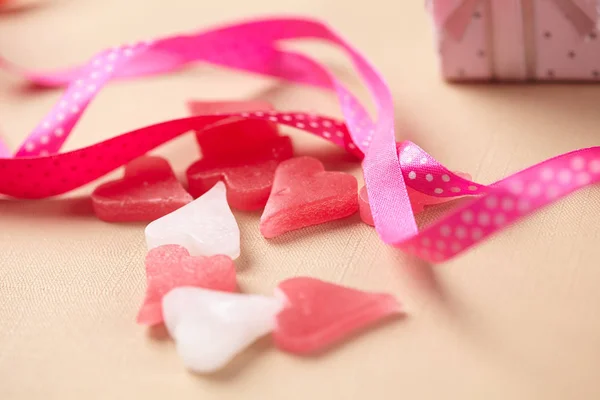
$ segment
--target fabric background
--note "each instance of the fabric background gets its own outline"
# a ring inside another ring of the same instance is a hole
[[[97,183],[64,197],[42,201],[0,200],[0,399],[162,399],[348,399],[585,399],[600,398],[600,316],[598,312],[600,272],[600,189],[591,187],[557,203],[449,263],[433,267],[411,260],[380,242],[374,230],[355,217],[311,228],[267,242],[258,232],[258,213],[236,213],[242,233],[243,256],[238,261],[240,286],[247,292],[270,293],[278,281],[296,275],[310,275],[365,289],[394,292],[410,311],[406,319],[384,324],[320,356],[302,359],[275,350],[267,337],[249,349],[223,371],[209,378],[187,374],[163,330],[148,332],[134,323],[145,290],[143,224],[106,224],[94,218],[86,196]],[[598,144],[600,90],[596,86],[534,85],[528,86],[448,85],[440,79],[430,25],[422,1],[379,0],[353,3],[335,0],[258,0],[250,1],[39,0],[41,7],[0,15],[0,54],[28,67],[58,68],[82,61],[103,47],[180,32],[193,31],[242,17],[300,13],[325,19],[367,54],[391,84],[396,103],[398,137],[413,140],[452,169],[471,173],[477,181],[487,184],[558,153]],[[173,75],[113,84],[101,93],[67,143],[67,149],[77,148],[143,125],[186,115],[185,100],[265,98],[281,109],[317,110],[324,114],[340,115],[332,94],[198,65]],[[33,91],[11,75],[0,73],[0,125],[7,142],[15,148],[57,99],[59,91]],[[318,139],[288,129],[299,153],[319,156],[329,168],[361,173],[358,164],[340,151]],[[155,151],[169,158],[180,174],[199,154],[190,133]],[[329,65],[360,94],[365,94],[338,51],[319,44],[300,44]],[[121,175],[119,170],[102,181]],[[430,212],[421,222],[434,217]]]

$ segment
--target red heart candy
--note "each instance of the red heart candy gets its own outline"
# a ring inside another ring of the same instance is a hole
[[[292,141],[287,137],[279,137],[277,125],[268,121],[248,120],[239,120],[239,118],[233,118],[220,122],[196,134],[204,157],[190,166],[187,171],[189,191],[195,197],[199,197],[212,187],[218,180],[223,180],[227,188],[227,200],[232,208],[249,211],[261,209],[266,204],[271,188],[275,170],[279,162],[293,156]],[[273,109],[270,104],[260,101],[249,101],[245,102],[190,102],[189,107],[193,114],[233,113],[249,111],[268,111]]]
[[[293,147],[289,137],[276,137],[270,141],[262,143],[261,148],[256,148],[243,154],[235,155],[229,154],[220,158],[212,157],[210,153],[204,158],[191,165],[187,171],[189,190],[194,197],[198,197],[214,186],[218,181],[223,180],[227,188],[227,199],[230,206],[236,209],[250,211],[263,208],[267,202],[273,182],[275,171],[280,161],[291,158],[293,154]],[[245,144],[240,143],[241,148],[248,148]]]
[[[207,127],[201,131],[196,132],[197,140],[199,144],[204,158],[211,158],[217,160],[225,160],[229,162],[263,147],[264,142],[278,137],[278,125],[269,121],[253,120],[233,117],[224,121],[220,121]],[[274,110],[270,103],[262,101],[234,101],[214,102],[188,101],[188,108],[192,115],[203,115],[237,113],[262,111],[266,112]]]
[[[234,263],[230,257],[223,255],[208,257],[199,256],[195,257],[190,256],[188,250],[178,245],[163,245],[149,251],[145,260],[147,284],[146,296],[137,316],[137,322],[146,325],[154,325],[163,321],[161,300],[165,294],[177,287],[189,286],[220,291],[233,292],[237,290],[236,273]]]
[[[305,278],[301,277],[287,280],[279,284],[278,289],[287,302],[276,318],[276,327],[272,333],[277,346],[286,351],[299,354],[314,353],[332,345],[346,338],[352,334],[384,318],[402,313],[402,308],[398,301],[390,294],[370,293],[325,282],[312,278]]]
[[[319,160],[309,157],[298,157],[282,162],[277,169],[271,193],[260,221],[260,230],[264,237],[271,238],[290,231],[350,216],[358,211],[357,188],[357,182],[355,177],[347,173],[326,171]]]
[[[93,207],[96,214],[100,219],[113,222],[138,221],[152,221],[172,212],[192,201],[192,197],[183,187],[177,179],[167,160],[159,157],[145,156],[137,159],[126,165],[123,179],[106,183],[97,187],[91,195]]]

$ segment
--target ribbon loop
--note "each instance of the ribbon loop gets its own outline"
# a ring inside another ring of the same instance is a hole
[[[222,120],[245,118],[262,120],[302,129],[340,146],[359,157],[365,156],[362,165],[376,229],[382,241],[428,261],[441,262],[453,257],[528,214],[584,186],[600,181],[600,147],[580,150],[557,157],[506,178],[490,186],[481,185],[454,175],[414,143],[405,142],[397,149],[394,131],[394,107],[390,88],[369,61],[333,30],[321,22],[302,18],[283,18],[244,22],[211,31],[184,36],[176,36],[131,46],[123,46],[100,52],[84,66],[52,73],[21,71],[28,80],[48,85],[67,84],[67,89],[57,104],[27,138],[21,153],[14,157],[0,154],[0,194],[23,198],[43,198],[58,195],[87,184],[189,130],[198,130]],[[140,77],[148,74],[171,71],[193,61],[201,61],[331,89],[339,99],[345,122],[318,115],[299,112],[264,112],[202,115],[167,121],[137,129],[74,151],[59,153],[60,147],[99,90],[113,79]],[[377,117],[371,118],[362,104],[326,67],[310,57],[281,50],[278,40],[310,38],[323,40],[339,47],[348,55],[376,103]],[[437,197],[478,196],[418,232],[408,195],[407,186],[424,194]]]

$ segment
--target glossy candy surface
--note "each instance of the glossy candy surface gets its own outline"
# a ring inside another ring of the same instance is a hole
[[[208,155],[190,166],[187,171],[188,182],[190,192],[194,197],[202,194],[217,182],[222,180],[227,188],[227,200],[232,208],[249,211],[262,209],[267,202],[272,186],[276,169],[280,162],[293,156],[291,138],[277,136],[261,143],[261,147],[253,148],[240,144],[250,150],[246,154],[224,156],[217,158]],[[253,142],[258,139],[254,137]]]
[[[246,143],[253,139],[253,147],[258,145],[257,141],[278,137],[278,125],[272,122],[261,120],[255,120],[232,117],[224,121],[220,121],[206,127],[202,130],[196,132],[197,141],[204,157],[208,156],[216,158],[229,157],[233,154],[243,153],[243,149],[237,149],[230,145],[234,142],[240,141]],[[193,100],[188,102],[188,109],[192,115],[209,115],[261,111],[266,114],[274,109],[270,103],[258,100],[240,101],[203,101]]]
[[[273,187],[260,221],[260,230],[264,237],[271,238],[293,230],[346,217],[358,212],[357,183],[355,176],[341,172],[326,171],[319,160],[309,157],[298,157],[282,162],[276,170]]]
[[[277,314],[277,324],[273,333],[275,341],[278,347],[286,351],[300,354],[317,352],[343,340],[354,333],[371,325],[389,316],[401,314],[403,309],[400,304],[392,295],[366,292],[318,280],[313,278],[300,277],[286,280],[278,285],[279,296],[285,300],[283,310]]]
[[[124,175],[122,179],[108,182],[97,187],[91,195],[94,212],[102,220],[114,222],[151,221],[174,211],[191,202],[193,198],[183,187],[177,179],[168,162],[163,158],[151,156],[143,156],[126,165]]]
[[[195,197],[200,196],[221,179],[226,185],[228,202],[232,208],[249,211],[261,209],[265,206],[272,186],[274,173],[280,161],[293,157],[293,149],[291,139],[285,136],[279,136],[276,124],[262,120],[240,120],[236,118],[229,118],[197,133],[197,137],[203,156],[188,168],[187,175],[190,193]],[[193,114],[206,114],[262,110],[266,112],[273,108],[267,103],[256,101],[247,102],[191,102],[189,106]]]

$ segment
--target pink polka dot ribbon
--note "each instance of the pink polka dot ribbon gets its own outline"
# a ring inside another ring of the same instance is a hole
[[[11,157],[4,146],[0,146],[0,193],[19,198],[39,199],[62,194],[88,183],[190,130],[197,130],[231,116],[270,121],[312,133],[341,147],[361,160],[376,230],[383,241],[430,262],[443,262],[462,252],[523,217],[577,190],[600,180],[600,147],[579,150],[553,158],[487,186],[463,178],[453,173],[415,144],[407,141],[396,144],[392,96],[386,82],[362,55],[329,27],[317,20],[298,18],[278,18],[247,21],[203,32],[118,47],[100,52],[85,65],[50,73],[27,71],[0,59],[0,64],[35,84],[50,87],[68,86],[63,96]],[[204,115],[172,120],[140,128],[78,150],[60,153],[61,147],[96,94],[111,80],[136,78],[173,71],[195,61],[200,61],[304,84],[333,90],[339,99],[345,122],[304,112],[263,112]],[[280,48],[280,41],[290,39],[316,39],[336,45],[347,53],[376,103],[377,117],[372,118],[357,98],[337,80],[326,67],[309,57]],[[431,196],[442,197],[471,196],[470,200],[419,232],[407,193],[407,186]]]

